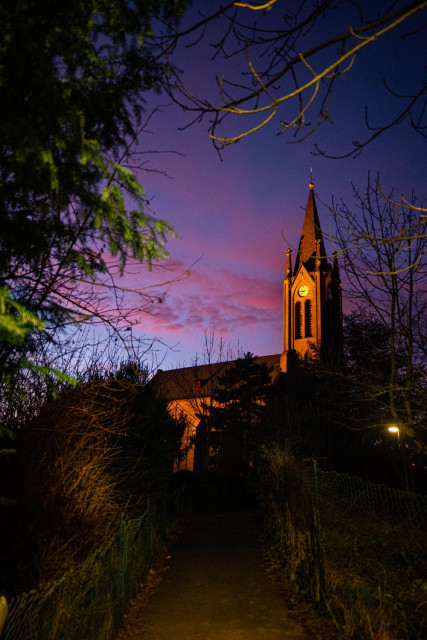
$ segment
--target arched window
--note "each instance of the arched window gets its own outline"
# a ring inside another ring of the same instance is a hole
[[[311,337],[312,335],[312,317],[311,304],[311,300],[306,300],[305,303],[304,313],[305,333],[305,337]]]
[[[295,339],[298,339],[302,337],[302,313],[301,302],[297,301],[295,305]]]

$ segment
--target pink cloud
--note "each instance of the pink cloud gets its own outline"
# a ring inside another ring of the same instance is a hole
[[[179,340],[187,344],[193,341],[196,335],[199,342],[205,331],[215,330],[216,334],[228,339],[235,344],[248,342],[248,335],[252,337],[263,333],[276,335],[277,346],[273,351],[280,352],[281,344],[280,334],[281,328],[281,284],[262,277],[249,276],[233,271],[220,269],[212,273],[201,267],[196,267],[188,278],[180,281],[170,287],[165,303],[155,305],[154,311],[155,315],[144,315],[136,328],[143,332],[159,336],[170,344]],[[249,350],[253,347],[249,344],[243,347]]]

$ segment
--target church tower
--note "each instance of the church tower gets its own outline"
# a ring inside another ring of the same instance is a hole
[[[282,372],[290,372],[299,359],[320,359],[326,363],[331,363],[340,356],[342,345],[342,295],[337,256],[334,255],[332,267],[328,262],[322,235],[312,184],[311,182],[300,241],[294,268],[292,266],[291,249],[287,248],[283,294],[283,351],[280,362]]]

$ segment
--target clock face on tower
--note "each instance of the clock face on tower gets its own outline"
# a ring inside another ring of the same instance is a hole
[[[305,297],[308,295],[309,291],[309,287],[307,285],[303,285],[299,287],[298,292],[299,296],[301,297]]]

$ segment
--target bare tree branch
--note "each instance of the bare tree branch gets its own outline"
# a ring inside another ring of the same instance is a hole
[[[215,49],[214,60],[221,51],[226,60],[244,53],[245,60],[240,69],[241,76],[250,82],[239,82],[223,73],[217,79],[219,101],[215,102],[200,95],[181,79],[178,70],[170,80],[169,91],[172,98],[188,112],[195,115],[193,122],[209,117],[209,134],[218,149],[237,142],[261,129],[286,107],[290,117],[281,120],[279,134],[293,132],[294,142],[306,139],[326,120],[330,120],[331,99],[335,80],[350,73],[355,60],[364,49],[371,48],[375,42],[398,30],[416,16],[421,20],[422,13],[427,7],[426,0],[406,3],[393,10],[388,5],[380,7],[373,18],[365,18],[363,3],[344,2],[339,4],[339,9],[348,12],[348,21],[359,21],[359,27],[349,23],[346,30],[325,37],[324,23],[319,22],[320,18],[334,19],[337,5],[330,0],[324,0],[307,11],[304,1],[293,14],[283,1],[277,0],[256,7],[257,11],[264,10],[259,22],[254,25],[244,22],[254,7],[246,3],[230,3],[182,32],[164,38],[161,44],[164,54],[169,57],[186,37],[221,20],[225,27],[225,34],[211,46]],[[327,151],[316,148],[319,154],[339,158],[357,155],[380,135],[408,118],[412,127],[421,135],[425,135],[424,108],[416,115],[415,108],[421,103],[427,89],[424,84],[412,96],[404,96],[389,90],[396,98],[405,99],[405,106],[397,111],[396,116],[389,122],[374,128],[367,126],[374,132],[363,142],[356,141],[347,153],[330,156]],[[237,134],[221,135],[218,128],[228,116],[236,116],[238,122],[248,119],[252,123]],[[282,10],[282,16],[271,21],[269,9]],[[293,87],[283,89],[281,83],[289,82]],[[312,121],[315,105],[320,108]],[[420,33],[418,29],[412,31],[411,36]],[[239,20],[243,11],[243,21]],[[201,33],[200,38],[207,37]]]

